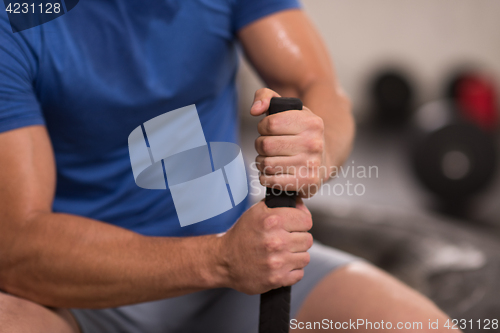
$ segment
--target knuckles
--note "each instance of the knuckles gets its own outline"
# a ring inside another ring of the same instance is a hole
[[[303,212],[303,216],[301,222],[303,225],[305,229],[309,230],[312,228],[313,224],[312,217],[307,214]],[[312,234],[311,236],[311,240],[312,240]],[[312,242],[311,241],[311,246],[312,246]]]
[[[283,241],[280,238],[276,237],[270,237],[264,241],[264,248],[267,253],[274,253],[279,252],[283,250],[285,245]]]
[[[272,152],[272,151],[274,148],[274,143],[271,137],[265,137],[260,140],[260,148],[262,152],[266,155],[267,155]]]
[[[283,284],[282,282],[283,278],[278,274],[272,274],[268,277],[267,282],[267,284],[270,289],[273,289],[281,287]]]
[[[319,168],[322,164],[322,162],[320,158],[318,157],[314,157],[309,159],[305,162],[305,165],[309,167],[309,168],[314,170],[315,169]]]
[[[262,174],[259,176],[260,184],[265,187],[270,187],[276,184],[272,183],[270,179],[268,178],[263,174]]]
[[[272,272],[276,272],[273,274],[274,273],[269,274],[272,276],[276,276],[277,275],[276,271],[279,271],[284,265],[285,264],[282,259],[276,256],[272,256],[268,258],[266,262],[266,267]]]
[[[309,123],[309,128],[313,130],[323,132],[324,130],[324,122],[322,118],[318,116],[314,116],[310,118]]]
[[[267,122],[266,126],[265,127],[267,132],[270,133],[274,133],[278,131],[279,127],[279,122],[280,124],[278,117],[267,117],[269,118],[264,118]]]
[[[273,172],[275,167],[273,163],[271,162],[269,158],[263,158],[259,164],[260,169],[264,174]]]
[[[281,224],[281,220],[279,216],[275,215],[270,215],[263,220],[263,226],[264,230],[268,231],[276,228],[280,226]]]
[[[315,139],[311,139],[306,142],[306,149],[311,153],[319,153],[323,152],[324,147],[324,143],[322,139],[316,138]]]

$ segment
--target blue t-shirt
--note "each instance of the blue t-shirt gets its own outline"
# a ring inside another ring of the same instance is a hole
[[[70,12],[46,24],[13,34],[5,11],[0,14],[0,132],[31,125],[44,124],[48,130],[55,153],[57,169],[57,186],[53,209],[57,212],[64,212],[93,218],[147,235],[166,236],[182,236],[215,233],[227,230],[247,207],[246,200],[224,214],[181,229],[169,190],[146,190],[135,185],[129,157],[127,139],[132,130],[149,119],[171,110],[192,104],[196,104],[207,142],[237,142],[237,127],[235,76],[238,63],[235,33],[244,26],[258,19],[281,10],[299,7],[297,0],[162,0],[156,1],[130,0],[82,0]]]

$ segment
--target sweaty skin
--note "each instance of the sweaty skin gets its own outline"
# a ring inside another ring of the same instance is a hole
[[[0,327],[8,328],[9,332],[30,332],[73,333],[78,330],[65,307],[99,308],[119,306],[177,296],[210,288],[227,287],[251,294],[261,293],[277,286],[293,284],[301,279],[309,258],[307,251],[313,242],[308,231],[313,223],[309,213],[298,198],[299,210],[288,208],[268,209],[262,201],[251,207],[228,232],[221,236],[214,235],[182,238],[166,237],[146,237],[124,229],[84,217],[51,212],[55,189],[56,171],[51,143],[46,130],[41,126],[31,126],[0,134],[0,278],[0,289],[12,295],[0,294]],[[258,146],[260,159],[271,165],[287,164],[302,165],[309,159],[326,166],[340,165],[348,155],[354,133],[354,126],[348,102],[337,83],[325,47],[304,13],[297,9],[274,14],[251,24],[240,31],[239,37],[251,62],[272,90],[262,90],[256,93],[256,102],[251,111],[255,115],[261,114],[268,106],[270,97],[276,94],[300,97],[309,110],[290,116],[290,126],[282,126],[284,117],[270,117],[259,126],[264,138]],[[359,301],[358,288],[394,285],[404,291],[410,290],[382,274],[372,274],[376,269],[367,264],[352,264],[363,268],[359,270],[341,269],[328,276],[310,296],[301,310],[302,316],[313,318],[310,314],[326,314],[335,320],[330,303],[322,304],[322,299],[331,297],[340,308],[344,305],[344,316],[373,318],[379,315],[386,319],[405,311],[415,318],[445,316],[423,297],[408,292],[402,300],[388,295],[383,291],[364,294],[364,301],[378,308],[374,313],[372,307],[355,307],[352,302]],[[318,183],[329,175],[299,180],[305,183]],[[272,185],[279,182],[270,172],[262,176]],[[283,133],[293,133],[283,141]],[[285,151],[291,145],[301,148]]]
[[[0,134],[0,163],[2,170],[0,177],[0,253],[0,289],[16,296],[41,304],[59,308],[73,307],[104,308],[155,300],[218,287],[229,287],[248,293],[261,293],[277,286],[294,284],[302,278],[303,268],[309,261],[307,250],[312,244],[312,238],[308,231],[312,225],[310,213],[299,201],[300,213],[290,208],[268,209],[262,201],[250,208],[223,237],[215,235],[179,238],[171,237],[148,237],[108,224],[84,217],[51,212],[55,189],[56,172],[51,142],[43,126],[31,126]],[[259,40],[265,41],[269,33],[260,29],[251,34],[247,32],[267,21],[258,21],[241,33],[240,38],[246,48],[255,49]],[[291,89],[295,84],[280,76],[278,71],[266,73],[267,77]],[[265,61],[277,62],[281,55],[275,54],[267,58],[256,58],[252,62],[265,73]],[[310,36],[306,34],[295,41],[300,49],[307,47]],[[276,21],[289,20],[286,14],[280,13],[267,18]],[[249,262],[253,263],[252,275],[244,273]],[[291,15],[302,17],[303,12],[295,11]],[[312,85],[305,90],[315,90]],[[302,70],[296,77],[304,75]]]
[[[281,19],[265,18],[243,29],[240,34],[247,56],[271,89],[262,89],[256,92],[251,114],[257,116],[263,114],[268,108],[271,97],[284,96],[301,98],[305,106],[303,111],[290,111],[264,117],[259,124],[260,137],[256,141],[255,145],[259,155],[255,160],[261,172],[261,183],[290,190],[303,189],[300,193],[302,197],[310,197],[316,192],[321,182],[334,175],[329,171],[342,164],[349,154],[354,134],[354,125],[350,110],[350,104],[335,78],[329,56],[319,36],[306,16],[297,11],[290,11],[279,14]],[[421,332],[445,332],[444,324],[449,318],[428,299],[382,271],[364,262],[356,262],[330,273],[311,291],[296,317],[299,322],[320,322],[324,319],[341,322],[355,321],[359,318],[373,322],[393,322],[395,328],[398,322],[423,322]],[[441,324],[438,330],[430,330],[426,324],[438,320]],[[303,329],[308,332],[324,332],[324,329],[312,330]],[[361,329],[367,333],[381,330]]]
[[[261,172],[260,182],[266,186],[276,186],[290,190],[300,190],[301,197],[309,197],[315,194],[322,182],[333,176],[331,171],[342,164],[349,154],[354,135],[354,122],[351,114],[350,103],[336,79],[330,59],[323,42],[307,17],[297,9],[279,14],[280,20],[265,18],[242,29],[239,35],[248,58],[271,89],[261,89],[256,92],[251,112],[256,117],[268,110],[270,98],[282,96],[300,98],[305,106],[302,111],[290,111],[269,116],[262,119],[258,127],[261,136],[256,141],[255,146],[259,155],[256,160],[257,166]]]

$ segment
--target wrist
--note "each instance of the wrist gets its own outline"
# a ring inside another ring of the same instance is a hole
[[[218,288],[230,287],[230,281],[228,265],[224,255],[223,248],[223,234],[218,234],[207,236],[205,244],[206,248],[205,252],[208,256],[206,263],[207,262],[206,282],[209,289]]]

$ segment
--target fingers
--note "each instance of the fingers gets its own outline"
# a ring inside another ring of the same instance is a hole
[[[261,173],[260,181],[263,186],[289,191],[295,191],[302,197],[311,197],[316,193],[324,180],[330,177],[330,173],[327,168],[328,156],[325,152],[324,121],[305,106],[302,110],[292,110],[267,116],[259,122],[258,129],[261,136],[255,140],[255,148],[259,155],[256,160],[256,165]],[[251,111],[252,115],[259,115],[265,112],[269,106],[270,98],[279,97],[277,93],[269,89],[261,89],[256,92],[254,102]]]
[[[300,206],[299,210],[295,208],[268,208],[268,216],[261,221],[257,228],[270,232],[282,229],[288,232],[308,232],[312,227],[312,218],[307,208]],[[275,250],[275,243],[283,243],[273,236],[273,238],[268,239],[271,250]],[[282,235],[278,237],[284,236]]]
[[[296,253],[305,252],[310,249],[313,244],[313,236],[308,232],[293,232],[291,233],[290,234],[290,252]]]
[[[271,98],[274,97],[281,97],[279,94],[267,88],[264,88],[257,90],[254,97],[254,101],[250,111],[251,115],[256,116],[258,116],[264,113],[268,110],[270,103]]]
[[[259,134],[267,136],[278,135],[296,135],[308,130],[320,130],[323,126],[321,118],[317,117],[312,117],[312,112],[306,106],[301,110],[292,110],[267,116],[259,122],[258,127]]]
[[[300,138],[296,136],[259,136],[255,141],[255,148],[259,155],[266,156],[292,156],[297,154],[303,151],[299,145],[300,141]]]
[[[258,125],[258,131],[260,135],[296,135],[307,129],[307,125],[303,122],[305,118],[302,114],[304,111],[290,110],[285,112],[273,114],[268,116],[261,119]]]
[[[289,273],[288,273],[283,282],[284,282],[282,286],[292,286],[301,280],[304,276],[304,270],[302,269],[297,269],[299,270],[294,270]]]
[[[288,266],[289,271],[284,277],[281,284],[277,287],[284,286],[289,286],[293,285],[302,279],[304,275],[304,268],[309,264],[310,260],[310,254],[307,252],[303,252],[299,253],[293,253],[290,262],[290,266]]]
[[[312,216],[310,212],[303,202],[302,198],[297,196],[296,199],[296,209],[298,209],[302,211],[308,215],[308,216]]]
[[[319,154],[313,155],[309,155],[306,153],[300,153],[293,156],[278,156],[270,157],[259,155],[256,159],[256,168],[260,171],[259,180],[264,187],[269,187],[278,190],[299,192],[300,196],[305,197],[309,197],[315,194],[319,189],[324,179],[329,177],[329,169],[323,166]]]
[[[310,256],[308,252],[302,252],[300,253],[291,253],[281,258],[270,258],[268,265],[270,269],[275,272],[269,277],[269,284],[272,289],[295,284],[303,278],[304,274],[304,268],[310,263]]]
[[[255,142],[255,147],[259,155],[272,157],[275,156],[292,156],[301,153],[306,153],[309,155],[317,154],[319,157],[322,152],[324,143],[322,139],[318,138],[317,139],[311,138],[303,138],[299,136],[259,136]]]
[[[322,135],[310,135],[307,133],[302,133],[299,135],[288,135],[266,136],[260,136],[255,141],[255,147],[260,156],[291,156],[303,152],[307,153],[309,155],[321,155],[324,148],[324,141]]]
[[[315,156],[305,156],[307,155],[302,153],[294,156],[282,156],[268,157],[260,155],[257,156],[255,165],[260,172],[266,175],[278,175],[282,174],[299,175],[304,178],[311,173],[318,172],[322,160]],[[326,167],[325,170],[320,170],[323,172],[327,172]]]
[[[288,232],[305,232],[309,231],[312,227],[312,218],[310,213],[305,211],[301,209],[287,208],[272,208],[273,213],[273,217],[266,219],[272,222],[268,222],[267,229],[275,228],[273,227],[281,228]]]
[[[297,270],[302,269],[308,265],[310,261],[310,254],[307,252],[303,252],[299,253],[295,253],[291,255],[293,259],[290,260],[292,270]]]

